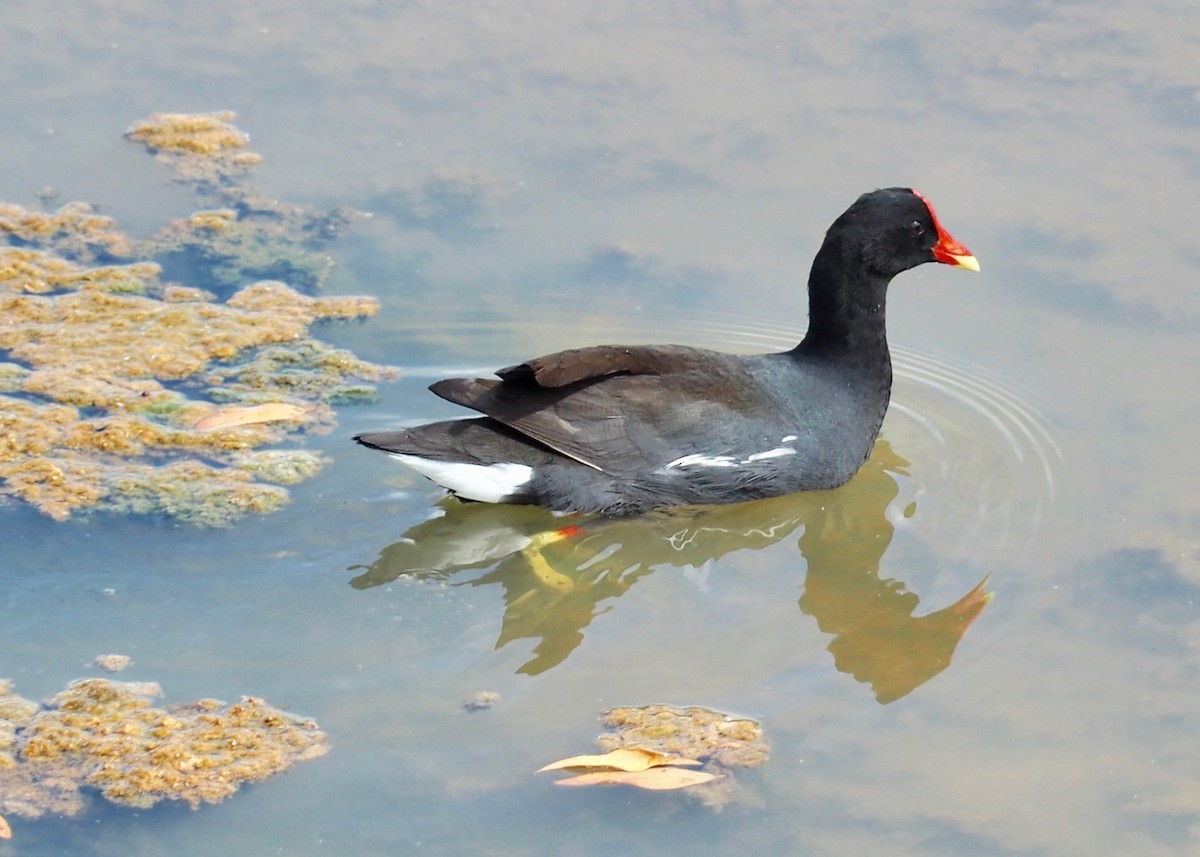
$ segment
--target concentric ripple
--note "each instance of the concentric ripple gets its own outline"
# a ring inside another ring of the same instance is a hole
[[[1029,546],[1042,528],[1055,497],[1056,483],[1063,458],[1058,433],[1025,393],[995,373],[978,367],[951,363],[932,355],[893,346],[894,379],[892,402],[882,431],[898,452],[911,462],[911,475],[925,533],[935,536],[940,550],[967,556],[1000,555]]]
[[[905,510],[894,523],[903,528],[908,516],[945,559],[1012,558],[1035,541],[1053,504],[1063,457],[1058,432],[1033,403],[1033,396],[996,372],[894,344],[891,348],[894,374],[892,399],[882,432],[895,452],[910,463],[897,505]],[[797,330],[758,321],[707,316],[682,319],[691,339],[729,351],[766,351],[790,348],[798,338]]]

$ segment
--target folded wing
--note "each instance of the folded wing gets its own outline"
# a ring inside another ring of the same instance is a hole
[[[453,378],[435,383],[430,389],[447,400],[469,407],[580,463],[612,475],[630,475],[663,466],[683,456],[700,452],[712,456],[739,452],[732,448],[735,438],[740,440],[768,432],[763,426],[777,426],[782,408],[773,395],[766,394],[745,363],[729,359],[729,355],[678,346],[647,348],[602,346],[553,354],[500,370],[500,379]]]

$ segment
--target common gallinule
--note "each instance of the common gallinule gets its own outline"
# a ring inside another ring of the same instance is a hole
[[[742,356],[682,346],[599,346],[563,351],[498,370],[498,379],[451,378],[430,385],[435,394],[486,416],[357,435],[357,442],[389,453],[406,466],[465,498],[488,502],[536,504],[556,511],[628,514],[664,506],[729,503],[841,485],[853,476],[870,454],[889,401],[892,371],[884,326],[887,285],[895,275],[931,260],[978,271],[977,260],[942,228],[930,203],[910,188],[888,188],[864,194],[830,225],[809,276],[809,328],[802,342],[788,352]]]

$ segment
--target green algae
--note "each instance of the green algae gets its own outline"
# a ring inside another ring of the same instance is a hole
[[[275,511],[288,503],[288,493],[283,487],[255,482],[251,473],[234,467],[214,468],[193,459],[162,466],[133,465],[105,482],[106,493],[97,504],[106,511],[143,515],[160,515],[204,527],[222,526],[232,517],[253,513],[263,514]],[[311,472],[318,470],[325,460],[313,455]]]
[[[232,457],[232,466],[263,481],[284,485],[296,484],[315,475],[324,464],[324,460],[302,450],[257,450],[247,452],[235,453]]]
[[[347,378],[378,378],[378,368],[361,360],[349,351],[332,347],[324,343],[310,340],[259,349],[252,359],[232,365],[216,365],[205,374],[204,379],[210,386],[204,392],[215,402],[243,402],[274,401],[291,394],[307,399],[319,399],[334,404],[348,404],[374,401],[376,397],[374,388],[369,385],[347,381]]]
[[[114,220],[79,202],[46,213],[0,202],[0,500],[23,501],[58,521],[85,510],[159,515],[203,526],[225,526],[244,514],[272,512],[288,501],[285,486],[316,475],[326,460],[305,450],[263,450],[307,433],[329,431],[336,423],[333,405],[372,400],[374,383],[395,373],[311,337],[313,324],[361,319],[378,311],[375,299],[314,296],[333,264],[320,250],[354,219],[344,209],[326,213],[267,199],[238,182],[261,158],[245,149],[248,138],[231,124],[232,114],[160,114],[134,126],[127,135],[151,149],[204,199],[221,203],[174,222],[150,239],[138,242],[123,234]],[[303,418],[202,431],[195,424],[219,405],[282,402],[303,407]],[[181,283],[168,270],[185,271],[195,276]]]
[[[242,785],[260,781],[299,762],[327,753],[328,741],[315,722],[294,717],[250,696],[230,705],[209,699],[162,707],[153,704],[162,693],[157,684],[87,679],[72,683],[43,706],[15,694],[9,681],[0,680],[0,813],[35,818],[45,814],[74,815],[85,809],[88,792],[94,791],[113,803],[144,809],[166,800],[187,802],[192,808],[221,801],[235,793]]]

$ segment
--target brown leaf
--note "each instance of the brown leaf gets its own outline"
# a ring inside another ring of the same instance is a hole
[[[632,772],[620,771],[598,771],[558,780],[554,784],[562,786],[583,786],[613,784],[628,785],[650,790],[674,790],[702,784],[719,778],[721,776],[705,772],[673,767],[656,767],[643,771]]]
[[[200,431],[205,431],[251,424],[291,419],[305,413],[306,409],[289,403],[272,402],[249,406],[236,406],[219,409],[208,414],[195,423],[194,428]]]
[[[12,839],[12,830],[5,818],[0,814],[0,839]]]
[[[659,766],[699,766],[701,762],[648,749],[636,747],[616,748],[607,754],[597,755],[582,755],[568,758],[551,763],[539,769],[536,773],[567,768],[611,768],[619,771],[638,772]]]

